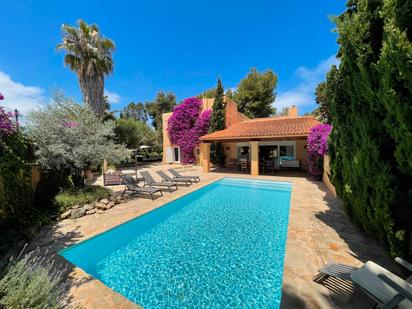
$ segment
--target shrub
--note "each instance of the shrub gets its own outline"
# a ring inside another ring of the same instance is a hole
[[[33,159],[31,148],[31,144],[18,128],[17,118],[15,114],[6,112],[0,106],[0,255],[9,248],[9,244],[15,244],[17,239],[30,236],[33,232],[33,228],[38,222],[43,220],[42,216],[43,208],[36,208],[33,204],[33,193],[31,187],[31,166],[27,164]]]
[[[10,216],[18,217],[30,209],[30,205],[32,202],[32,192],[30,184],[31,178],[31,167],[27,164],[32,158],[30,150],[30,144],[20,132],[16,132],[4,137],[0,143],[0,185],[0,223],[5,220]]]
[[[109,189],[99,186],[86,185],[83,189],[78,190],[68,189],[70,190],[65,190],[59,193],[55,198],[56,203],[60,208],[62,212],[71,206],[76,205],[82,205],[96,201],[105,198],[109,197],[113,192]]]
[[[308,137],[307,144],[309,175],[310,176],[317,180],[322,179],[323,171],[323,159],[328,150],[328,138],[331,131],[331,126],[327,124],[319,124],[311,129]]]
[[[55,266],[51,260],[47,260],[43,257],[35,257],[34,252],[18,260],[13,260],[6,268],[0,280],[0,307],[7,309],[21,308],[40,309],[46,309],[61,308],[63,295],[62,271]]]
[[[68,174],[66,171],[57,171],[55,170],[43,171],[35,193],[32,191],[32,161],[34,161],[33,150],[33,145],[24,133],[24,129],[20,129],[17,120],[18,113],[7,113],[0,107],[0,256],[4,253],[8,252],[22,240],[26,241],[32,237],[42,226],[50,222],[50,218],[57,214],[57,208],[54,202],[54,196],[67,184]]]
[[[207,133],[208,131],[211,115],[211,110],[202,111],[202,101],[197,98],[189,98],[184,100],[184,102],[174,108],[172,116],[168,119],[168,128],[167,128],[169,136],[171,142],[179,146],[182,153],[182,163],[193,163],[195,159],[194,151],[195,147],[199,145],[199,138]]]
[[[56,204],[55,197],[64,188],[68,188],[72,187],[70,180],[69,174],[67,171],[47,170],[42,169],[41,172],[40,180],[37,185],[35,194],[35,198],[34,203],[36,208],[46,208],[50,210],[50,215],[55,215],[59,210]]]

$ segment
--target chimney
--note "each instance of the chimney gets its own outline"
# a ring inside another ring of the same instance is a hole
[[[293,105],[289,108],[288,115],[288,116],[294,118],[298,117],[298,108],[294,105]]]

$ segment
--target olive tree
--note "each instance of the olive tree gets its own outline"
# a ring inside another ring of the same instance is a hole
[[[61,93],[56,95],[53,103],[44,108],[33,111],[28,115],[28,134],[35,144],[35,154],[37,157],[38,163],[46,169],[53,169],[69,173],[75,186],[81,188],[84,184],[82,173],[83,169],[90,165],[96,165],[101,163],[105,159],[115,164],[127,159],[128,153],[125,146],[114,142],[115,133],[114,135],[115,122],[110,120],[105,122],[101,121],[88,105],[83,106],[75,103],[71,98],[65,98]]]

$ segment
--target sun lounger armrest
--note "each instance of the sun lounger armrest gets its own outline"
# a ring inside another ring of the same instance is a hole
[[[396,257],[395,260],[397,263],[401,265],[405,268],[411,272],[412,272],[412,264],[405,260],[399,257]]]
[[[404,289],[395,282],[385,275],[383,274],[379,274],[378,277],[380,279],[392,288],[397,291],[400,295],[409,300],[412,301],[412,293],[411,293]]]

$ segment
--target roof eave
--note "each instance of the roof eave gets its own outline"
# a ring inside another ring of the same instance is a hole
[[[282,135],[255,136],[238,136],[222,137],[210,138],[206,137],[202,137],[200,138],[201,142],[222,142],[235,141],[242,140],[240,141],[251,140],[274,140],[279,139],[277,140],[292,138],[298,139],[307,138],[309,134],[310,133],[308,133],[304,134]]]

